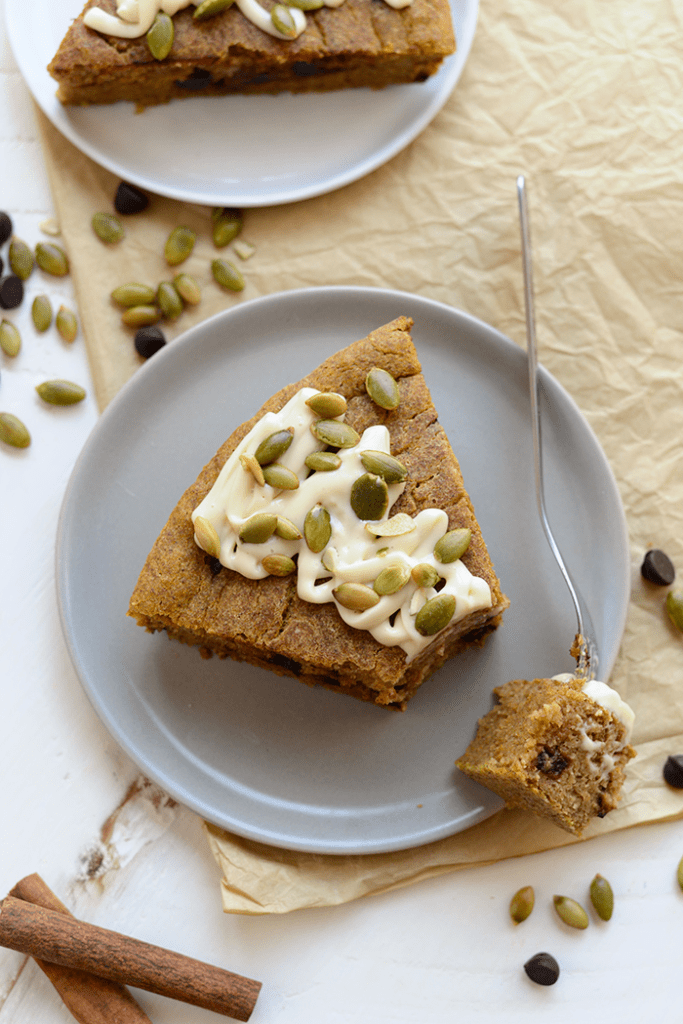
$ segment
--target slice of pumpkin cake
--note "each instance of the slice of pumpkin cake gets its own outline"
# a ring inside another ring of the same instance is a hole
[[[57,95],[63,104],[107,104],[126,99],[144,107],[198,94],[261,93],[325,91],[364,86],[375,88],[424,81],[437,71],[444,58],[455,51],[449,0],[293,0],[285,4],[267,0],[91,0],[71,25],[47,70],[59,84]]]
[[[202,654],[234,658],[365,700],[402,709],[426,678],[450,658],[486,637],[499,623],[508,602],[500,588],[455,457],[432,402],[409,332],[412,321],[402,316],[327,359],[301,381],[283,388],[232,434],[178,502],[147,559],[130,602],[129,614],[150,631],[165,630],[170,637],[199,647]]]

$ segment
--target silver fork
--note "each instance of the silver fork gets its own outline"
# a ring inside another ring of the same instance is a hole
[[[554,537],[547,517],[544,494],[541,423],[538,397],[539,393],[538,366],[536,342],[531,247],[525,177],[521,174],[517,179],[517,188],[522,248],[528,365],[536,496],[539,515],[548,542],[570,593],[577,619],[577,632],[571,652],[577,661],[576,677],[587,679],[595,678],[599,660],[599,654],[589,610],[572,579]]]

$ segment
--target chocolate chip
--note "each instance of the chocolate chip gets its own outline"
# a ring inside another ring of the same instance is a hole
[[[534,982],[541,985],[548,986],[555,984],[559,977],[560,971],[559,965],[553,956],[545,952],[541,952],[530,958],[524,965],[524,969],[528,977]]]
[[[13,309],[20,305],[23,299],[24,293],[24,288],[23,283],[20,278],[15,275],[11,274],[0,278],[0,307],[4,309]]]
[[[570,763],[557,751],[550,750],[546,749],[540,751],[536,759],[536,766],[539,771],[554,778],[558,778]]]
[[[683,755],[673,755],[668,757],[663,769],[663,776],[668,785],[676,789],[683,789]]]
[[[204,558],[204,563],[209,567],[210,571],[213,576],[217,576],[221,571],[223,567],[222,563],[218,559],[213,556],[207,554]]]
[[[166,343],[166,339],[164,333],[157,326],[148,326],[140,328],[136,333],[134,340],[135,347],[139,355],[146,359],[149,358],[161,349]]]
[[[200,90],[206,87],[210,84],[212,77],[210,71],[195,67],[191,75],[184,80],[176,80],[175,85],[181,88],[193,91]]]
[[[672,584],[675,578],[675,569],[673,564],[666,554],[662,551],[657,549],[650,549],[645,556],[641,568],[641,573],[644,578],[650,582],[659,586],[668,586]]]
[[[141,212],[146,209],[149,203],[149,197],[135,186],[123,181],[118,186],[114,201],[114,205],[117,212],[123,215],[134,214]]]
[[[4,261],[0,255],[0,276],[2,275],[4,268]]]
[[[6,212],[2,211],[0,214],[0,244],[4,244],[10,237],[13,230],[12,220]]]
[[[292,69],[294,74],[300,77],[307,77],[315,75],[319,73],[319,67],[314,63],[301,61],[293,62]]]

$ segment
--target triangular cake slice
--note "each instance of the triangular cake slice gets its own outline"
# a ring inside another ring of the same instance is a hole
[[[200,94],[261,93],[325,91],[354,87],[382,88],[388,85],[423,81],[436,72],[444,58],[456,50],[448,0],[416,0],[399,10],[380,0],[343,0],[342,5],[305,12],[296,10],[296,17],[305,20],[305,30],[295,39],[276,38],[248,19],[238,3],[204,20],[194,20],[195,5],[180,10],[172,16],[173,42],[169,53],[160,60],[152,55],[144,33],[137,38],[126,38],[94,30],[84,22],[85,13],[95,7],[118,20],[116,0],[89,0],[81,14],[73,21],[47,70],[59,84],[57,95],[63,104],[104,104],[128,99],[143,107]],[[269,16],[276,0],[259,0],[260,6]]]
[[[424,680],[448,659],[485,638],[498,625],[508,601],[502,593],[457,462],[433,404],[409,332],[413,321],[402,316],[327,359],[304,379],[286,387],[269,399],[252,419],[235,430],[177,504],[148,557],[130,602],[129,614],[150,631],[166,630],[170,637],[199,647],[202,654],[238,659],[380,705],[403,709]],[[260,442],[281,443],[283,433],[292,445],[273,457]],[[271,516],[264,535],[253,531]],[[389,400],[381,388],[397,383]]]

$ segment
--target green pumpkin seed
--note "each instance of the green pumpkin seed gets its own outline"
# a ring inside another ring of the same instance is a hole
[[[78,330],[78,325],[76,316],[73,311],[62,305],[57,312],[55,319],[55,325],[59,334],[65,342],[71,343],[75,340]]]
[[[679,862],[677,870],[677,880],[680,888],[683,890],[683,857]]]
[[[239,532],[240,539],[245,543],[265,543],[274,534],[277,524],[277,516],[270,513],[257,513],[251,517],[244,523]]]
[[[328,546],[324,551],[321,557],[321,563],[327,571],[333,574],[336,570],[336,553],[334,549]]]
[[[373,588],[379,595],[390,595],[395,593],[402,589],[411,577],[410,569],[405,563],[389,566],[382,570],[374,581]]]
[[[426,589],[434,587],[440,578],[436,569],[428,563],[420,563],[412,568],[411,575],[413,580],[418,587]]]
[[[471,541],[471,530],[468,528],[459,528],[447,532],[436,544],[434,548],[434,555],[437,560],[445,564],[454,562],[460,558],[467,550]]]
[[[196,9],[193,15],[193,19],[197,21],[201,21],[227,10],[234,2],[234,0],[204,0]]]
[[[596,912],[601,919],[606,921],[610,920],[613,912],[614,898],[612,889],[608,881],[601,874],[596,874],[590,885],[590,898]]]
[[[322,472],[328,472],[338,469],[341,465],[341,459],[339,455],[335,453],[326,451],[320,452],[316,451],[308,455],[305,459],[305,465],[312,470]]]
[[[14,324],[4,318],[0,324],[0,349],[9,357],[16,357],[21,349],[21,339],[20,332]]]
[[[416,527],[415,521],[412,517],[405,513],[398,513],[384,522],[374,523],[367,523],[365,527],[367,531],[375,536],[387,537],[404,535],[413,531]]]
[[[318,503],[307,514],[304,523],[304,535],[308,548],[315,553],[322,551],[330,541],[332,531],[330,515],[327,509]]]
[[[23,281],[27,279],[33,271],[35,263],[35,257],[33,252],[27,244],[18,238],[13,238],[10,243],[8,257],[9,266],[13,273]]]
[[[13,447],[22,448],[28,447],[31,442],[30,434],[26,427],[17,417],[9,413],[0,413],[0,441]]]
[[[173,283],[166,281],[160,283],[157,290],[156,299],[158,305],[165,317],[170,320],[175,320],[180,316],[184,308],[182,300]]]
[[[173,277],[173,283],[178,293],[185,302],[190,305],[197,305],[201,300],[201,289],[196,279],[187,274],[182,273]]]
[[[167,264],[174,266],[180,264],[190,256],[194,248],[196,240],[196,233],[192,230],[184,226],[180,226],[173,229],[169,235],[165,244],[164,250],[164,254]]]
[[[207,519],[201,516],[197,516],[194,521],[194,532],[200,547],[208,554],[217,559],[220,559],[221,549],[221,544],[219,536],[213,524]]]
[[[365,383],[367,392],[375,404],[386,410],[393,410],[399,405],[400,397],[397,382],[389,372],[379,367],[374,367],[367,374]]]
[[[278,516],[275,531],[276,535],[285,540],[293,541],[302,539],[302,535],[294,523],[285,517]]]
[[[115,244],[121,241],[125,235],[125,231],[122,223],[119,218],[112,214],[103,212],[99,212],[92,215],[91,224],[94,232],[100,240],[108,244]]]
[[[584,929],[588,926],[589,920],[585,910],[577,902],[570,898],[563,896],[553,895],[553,902],[556,910],[560,918],[569,926],[578,929]]]
[[[313,434],[319,441],[336,448],[350,448],[359,443],[360,437],[356,431],[346,423],[335,420],[326,419],[315,421],[310,428]]]
[[[407,477],[407,469],[398,459],[386,453],[380,451],[364,450],[360,456],[362,464],[367,471],[383,478],[387,484],[402,483]]]
[[[242,230],[243,222],[243,217],[241,211],[234,209],[222,209],[213,219],[212,232],[214,245],[218,248],[223,248],[236,238]]]
[[[211,264],[212,273],[215,280],[220,286],[233,291],[240,291],[244,289],[245,284],[243,276],[240,272],[231,262],[221,259],[214,259]]]
[[[51,325],[53,316],[52,306],[48,296],[44,295],[37,295],[33,301],[31,313],[33,322],[36,330],[42,333],[49,329]]]
[[[532,886],[525,886],[517,891],[511,900],[509,910],[511,918],[515,924],[519,924],[529,917],[534,907],[535,899],[535,894]]]
[[[456,601],[454,596],[445,594],[439,594],[426,602],[417,614],[415,622],[416,630],[423,636],[432,636],[446,627],[451,620],[455,611]]]
[[[155,288],[136,282],[120,285],[111,292],[111,298],[119,305],[125,308],[129,308],[141,305],[149,305],[153,303],[156,296]]]
[[[382,478],[370,473],[366,473],[355,481],[351,489],[350,500],[351,506],[358,518],[364,521],[377,521],[385,514],[388,504],[388,486]]]
[[[323,419],[333,419],[345,413],[347,406],[346,400],[341,394],[330,392],[321,392],[308,398],[305,404],[317,415]]]
[[[265,479],[260,464],[253,455],[246,453],[240,454],[240,462],[243,468],[253,476],[259,486],[263,486],[265,483]]]
[[[172,48],[174,39],[174,27],[172,19],[168,14],[160,11],[156,16],[152,25],[146,34],[146,39],[149,51],[156,60],[161,61],[165,59],[169,54]]]
[[[366,610],[376,605],[380,599],[380,595],[368,586],[358,583],[351,583],[347,582],[333,589],[332,593],[339,604],[350,610],[361,612]]]
[[[68,259],[65,253],[60,247],[53,243],[39,242],[35,248],[35,258],[38,265],[43,271],[51,275],[60,277],[68,274],[69,270],[69,264]]]
[[[262,469],[265,482],[273,488],[285,490],[293,490],[299,488],[299,477],[290,469],[277,463],[270,463]]]
[[[156,306],[148,305],[140,305],[125,310],[121,317],[122,322],[129,327],[137,328],[154,325],[161,319],[161,312]]]
[[[267,465],[277,460],[287,451],[293,440],[294,432],[292,428],[276,431],[265,438],[259,445],[256,450],[254,457],[261,466]]]
[[[263,567],[269,574],[280,577],[291,575],[296,569],[296,563],[288,556],[276,554],[271,554],[264,557],[261,563]]]
[[[683,590],[679,588],[669,591],[666,600],[666,610],[671,621],[676,628],[683,631]]]
[[[274,26],[280,33],[288,38],[296,38],[297,32],[295,21],[290,11],[282,4],[276,4],[271,11],[271,20]]]
[[[318,10],[324,6],[324,0],[283,0],[289,6],[295,7],[301,10],[306,11]]]
[[[69,381],[58,379],[43,382],[34,389],[44,401],[50,404],[62,406],[73,405],[83,400],[86,395],[86,391],[80,386]]]

